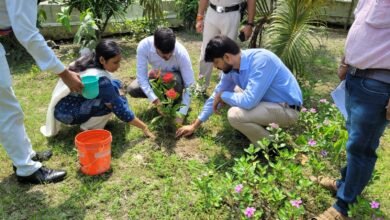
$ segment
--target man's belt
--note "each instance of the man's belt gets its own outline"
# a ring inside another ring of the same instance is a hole
[[[213,5],[215,4],[209,3],[210,7],[218,13],[225,13],[229,12],[236,11],[240,10],[240,4],[235,5],[227,7],[219,6]]]
[[[12,28],[10,27],[11,28],[4,29],[0,29],[0,36],[6,36],[12,32]]]
[[[386,83],[390,84],[390,70],[388,69],[359,69],[355,67],[350,66],[350,67],[349,71],[351,75],[354,75],[360,77],[372,79],[380,81]]]

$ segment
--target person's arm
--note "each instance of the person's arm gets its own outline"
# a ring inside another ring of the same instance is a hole
[[[348,64],[345,63],[345,56],[343,56],[340,62],[337,73],[338,76],[341,81],[345,79],[346,77],[347,72],[348,68]]]
[[[213,108],[214,98],[216,94],[220,93],[220,91],[231,90],[235,89],[234,88],[234,84],[230,77],[230,76],[223,75],[221,80],[212,94],[203,107],[201,114],[198,117],[191,125],[187,125],[182,127],[177,130],[176,134],[176,138],[183,136],[185,137],[190,135],[204,122],[211,116],[213,112]]]
[[[225,91],[229,91],[233,92],[236,85],[233,80],[230,74],[223,74],[221,79],[219,83],[217,85],[212,94],[209,98],[205,103],[203,107],[202,112],[199,114],[198,119],[203,122],[207,121],[209,117],[213,114],[214,110],[214,108],[215,96]]]
[[[178,138],[182,136],[185,137],[190,136],[201,124],[203,122],[198,119],[196,119],[192,124],[188,125],[182,127],[177,130],[176,135],[175,137]]]
[[[35,1],[15,0],[7,0],[6,5],[12,28],[16,38],[34,59],[41,70],[53,72],[61,77],[65,84],[69,87],[71,91],[81,92],[83,86],[77,73],[67,70],[48,45],[36,27],[37,13],[37,5]]]
[[[276,72],[278,68],[271,58],[261,54],[257,54],[253,59],[256,60],[250,66],[248,71],[249,71],[248,83],[244,91],[239,93],[227,91],[223,91],[221,95],[222,100],[227,104],[232,106],[236,106],[247,110],[251,109],[257,105],[263,97],[269,88],[276,75]]]
[[[150,102],[154,103],[158,101],[158,98],[153,91],[149,83],[148,74],[148,68],[147,70],[148,64],[148,52],[150,48],[148,44],[148,37],[140,42],[137,48],[137,79],[140,86]]]
[[[209,2],[208,0],[199,0],[198,4],[198,8],[196,20],[196,31],[199,33],[203,32],[204,22],[205,12]]]
[[[136,117],[131,121],[130,120],[129,124],[134,126],[142,130],[144,134],[144,135],[150,138],[154,139],[156,138],[154,134],[151,132],[146,124],[138,118]]]
[[[253,28],[255,24],[254,25],[254,20],[256,9],[256,1],[254,0],[247,0],[247,8],[248,16],[247,22],[243,28],[241,30],[245,35],[245,39],[248,40],[252,34]]]
[[[189,89],[191,85],[195,82],[194,75],[191,62],[190,57],[186,49],[181,44],[177,44],[178,50],[178,55],[179,59],[178,59],[180,71],[183,81],[183,89],[182,100],[181,104],[185,105],[179,109],[179,113],[184,116],[187,115],[188,110],[190,106],[191,98]]]

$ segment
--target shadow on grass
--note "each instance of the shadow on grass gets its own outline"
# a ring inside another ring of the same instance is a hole
[[[137,118],[138,117],[145,122],[150,125],[151,130],[156,136],[155,143],[157,144],[158,148],[163,149],[169,154],[175,153],[174,152],[174,150],[177,144],[177,139],[175,138],[176,128],[174,122],[168,120],[162,119],[154,121],[153,122],[154,118],[159,116],[159,114],[156,109],[157,108],[150,108],[140,112],[137,114]]]
[[[11,175],[3,179],[0,183],[0,193],[2,197],[0,204],[0,219],[64,219],[69,218],[80,219],[84,219],[86,214],[86,210],[80,197],[84,196],[82,190],[72,192],[66,200],[55,206],[49,207],[53,204],[50,203],[51,198],[46,194],[51,189],[43,189],[41,187],[53,189],[57,187],[52,184],[37,186],[26,184],[22,184],[18,183],[14,175]],[[35,190],[31,190],[33,186]]]
[[[118,120],[110,120],[106,125],[105,129],[111,132],[112,138],[111,149],[113,158],[120,158],[122,154],[126,152],[130,148],[136,145],[141,142],[146,138],[143,137],[135,139],[129,140],[126,137],[130,129],[137,129],[133,126],[130,126],[123,122]],[[48,146],[62,153],[69,155],[75,154],[77,151],[75,144],[75,136],[82,131],[78,128],[80,127],[76,125],[71,127],[65,127],[54,137],[48,138]]]

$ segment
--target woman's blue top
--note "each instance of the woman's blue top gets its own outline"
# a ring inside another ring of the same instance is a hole
[[[59,101],[55,107],[54,116],[57,120],[65,124],[73,125],[76,124],[81,124],[87,121],[92,117],[106,115],[112,112],[121,120],[125,122],[131,122],[135,117],[128,104],[126,97],[120,95],[119,91],[122,86],[121,80],[111,80],[106,77],[99,77],[99,95],[94,99],[87,99],[76,93],[71,93]],[[107,104],[111,104],[111,108],[107,107]]]

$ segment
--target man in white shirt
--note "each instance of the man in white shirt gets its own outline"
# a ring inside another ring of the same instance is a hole
[[[162,72],[172,72],[175,74],[176,82],[175,90],[182,90],[182,92],[178,91],[182,96],[181,104],[183,105],[179,110],[176,119],[176,124],[182,124],[184,116],[187,114],[190,103],[190,93],[189,88],[194,82],[194,75],[189,55],[187,51],[183,45],[176,41],[176,36],[170,28],[160,28],[155,31],[154,36],[147,37],[140,42],[137,48],[137,79],[132,82],[128,87],[128,93],[133,97],[142,97],[146,98],[156,106],[161,105],[161,102],[154,92],[149,82],[148,73],[148,64],[151,65],[151,69],[154,70],[158,69]]]
[[[62,181],[66,175],[66,171],[48,169],[42,166],[40,162],[49,158],[50,153],[43,154],[39,154],[33,151],[30,141],[26,133],[23,120],[24,117],[22,109],[15,96],[12,86],[12,78],[5,55],[4,47],[0,44],[0,137],[0,141],[13,163],[18,182],[38,184]],[[55,72],[73,92],[81,92],[83,86],[78,75],[66,69],[59,59],[55,55],[53,51],[48,47],[44,39],[36,27],[37,13],[37,0],[0,0],[0,37],[5,37],[12,32],[18,40],[34,59],[39,67],[43,70]]]

